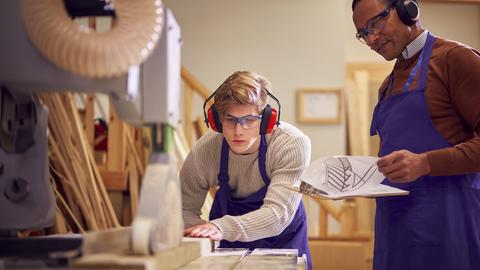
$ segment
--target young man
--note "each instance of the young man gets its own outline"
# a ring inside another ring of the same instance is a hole
[[[478,269],[480,262],[480,173],[480,105],[480,53],[466,45],[436,37],[423,28],[418,20],[419,6],[415,1],[354,0],[352,4],[354,24],[357,30],[357,38],[388,61],[396,59],[393,71],[380,88],[379,101],[374,112],[371,128],[372,135],[378,133],[381,140],[378,168],[386,177],[385,184],[409,190],[410,194],[406,196],[377,199],[375,227],[374,269]]]
[[[230,76],[214,93],[214,106],[209,109],[206,121],[213,130],[201,137],[187,157],[180,172],[183,199],[183,214],[185,225],[185,235],[193,237],[204,237],[220,241],[220,247],[257,248],[297,248],[300,256],[307,255],[310,270],[311,263],[307,239],[307,228],[305,211],[300,194],[286,188],[296,182],[309,163],[311,151],[310,139],[294,126],[284,122],[277,126],[279,114],[267,102],[268,95],[277,100],[269,91],[270,84],[267,79],[257,74],[242,70]],[[216,193],[210,214],[210,222],[200,220],[200,211],[210,187],[220,187]]]

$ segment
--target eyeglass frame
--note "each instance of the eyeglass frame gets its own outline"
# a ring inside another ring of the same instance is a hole
[[[247,129],[245,130],[256,128],[254,127],[246,127],[244,126],[245,122],[245,119],[248,119],[248,117],[256,117],[257,122],[258,121],[261,121],[263,115],[247,115],[240,117],[236,117],[232,115],[228,114],[223,118],[222,122],[224,122],[222,126],[227,127],[226,123],[225,123],[227,120],[230,121],[234,120],[235,122],[233,126],[228,128],[234,129],[237,125],[238,123],[243,129]]]
[[[362,44],[367,44],[367,39],[369,34],[374,34],[375,30],[371,30],[373,24],[377,23],[381,20],[387,18],[393,6],[394,5],[390,4],[385,9],[374,16],[367,21],[367,26],[358,30],[355,36]],[[377,34],[382,31],[385,26],[385,24],[384,24],[381,29],[377,29]]]

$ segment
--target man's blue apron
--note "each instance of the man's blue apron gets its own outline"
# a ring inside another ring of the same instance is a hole
[[[220,170],[218,178],[220,188],[216,193],[209,216],[210,220],[220,218],[226,215],[236,216],[243,215],[258,209],[262,206],[270,181],[267,175],[265,166],[267,147],[265,135],[261,135],[261,141],[259,149],[258,160],[259,170],[265,184],[261,189],[246,198],[240,199],[232,197],[228,184],[229,179],[228,170],[229,146],[224,138],[221,151],[220,166]],[[220,243],[220,248],[247,248],[251,249],[260,248],[274,248],[297,249],[299,256],[306,253],[309,269],[312,269],[309,247],[308,248],[306,214],[303,202],[301,202],[291,223],[280,235],[249,242],[230,242],[223,239]]]
[[[436,269],[480,269],[480,174],[466,174],[462,175],[435,177],[431,176],[424,176],[411,183],[393,183],[386,179],[382,183],[411,191],[407,196],[377,198],[377,205],[375,223],[375,240],[373,269],[395,270]],[[394,151],[404,149],[417,153],[452,147],[435,128],[431,120],[425,98],[425,92],[428,66],[435,38],[429,34],[424,48],[415,67],[412,71],[402,93],[383,99],[386,91],[382,93],[373,115],[371,130],[371,135],[378,133],[381,139],[380,156],[384,156]],[[418,68],[420,72],[418,87],[412,90],[409,89]],[[387,90],[391,89],[394,77],[390,74]]]

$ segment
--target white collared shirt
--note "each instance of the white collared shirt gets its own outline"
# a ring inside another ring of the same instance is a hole
[[[413,56],[419,52],[424,46],[426,42],[428,34],[428,30],[425,30],[418,36],[409,44],[407,46],[403,51],[401,56],[405,59],[407,59]]]

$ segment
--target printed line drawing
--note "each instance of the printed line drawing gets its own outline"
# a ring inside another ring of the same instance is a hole
[[[290,189],[309,195],[323,199],[340,199],[356,197],[379,197],[390,196],[409,195],[408,191],[387,185],[382,183],[385,179],[384,175],[378,171],[377,163],[379,157],[363,156],[328,156],[312,161],[309,166],[300,179],[301,181],[294,183]]]
[[[360,188],[370,180],[377,169],[377,166],[374,164],[367,167],[366,171],[361,171],[357,169],[361,166],[351,166],[357,164],[354,163],[360,162],[364,164],[362,164],[363,168],[366,165],[361,160],[350,157],[330,157],[323,163],[327,176],[323,185],[334,189],[338,191],[351,191],[356,190]]]

